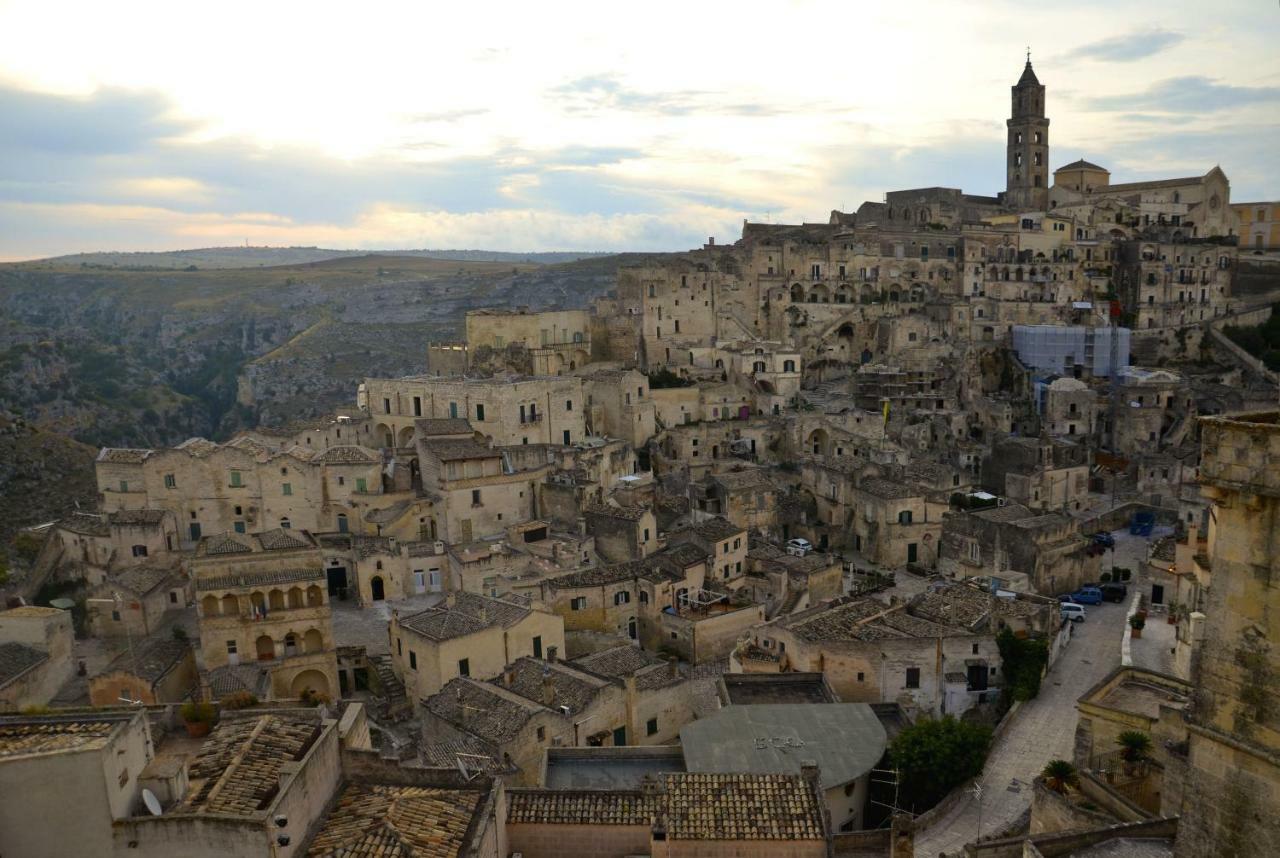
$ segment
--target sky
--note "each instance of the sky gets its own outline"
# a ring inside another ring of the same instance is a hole
[[[1030,3],[1007,0],[926,3],[818,2],[473,3],[409,2],[83,2],[0,0],[0,261],[107,250],[156,250],[249,244],[368,248],[478,248],[494,250],[676,250],[740,237],[742,221],[817,222],[895,189],[941,185],[987,195],[1003,189],[1004,121],[1028,49],[1047,94],[1052,168],[1082,157],[1110,168],[1116,182],[1226,170],[1235,200],[1280,199],[1280,4],[1268,0]]]

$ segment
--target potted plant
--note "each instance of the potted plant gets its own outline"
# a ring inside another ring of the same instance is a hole
[[[216,709],[211,703],[203,702],[189,701],[182,706],[180,713],[189,736],[195,738],[202,737],[208,734],[216,718]]]
[[[1167,607],[1167,622],[1171,625],[1176,625],[1179,619],[1181,610],[1181,605],[1175,601],[1171,601]]]
[[[1150,737],[1141,731],[1129,730],[1118,734],[1116,741],[1121,747],[1121,755],[1123,760],[1126,775],[1133,775],[1139,765],[1147,759],[1152,746]]]
[[[1135,639],[1141,638],[1141,632],[1145,625],[1145,617],[1140,613],[1136,613],[1129,618],[1129,625],[1131,629],[1131,637]]]
[[[1079,786],[1079,777],[1075,766],[1069,762],[1061,759],[1054,759],[1045,765],[1041,773],[1048,788],[1060,794],[1065,794],[1068,788]]]

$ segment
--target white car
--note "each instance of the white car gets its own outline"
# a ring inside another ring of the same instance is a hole
[[[812,545],[807,539],[801,538],[796,538],[788,541],[786,548],[788,554],[802,557],[814,549]]]
[[[1060,617],[1064,620],[1069,620],[1077,622],[1085,620],[1086,614],[1085,607],[1080,604],[1072,602],[1060,603]]]

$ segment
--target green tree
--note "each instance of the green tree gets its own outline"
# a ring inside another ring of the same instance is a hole
[[[889,748],[889,763],[900,771],[900,803],[918,814],[933,806],[954,788],[980,773],[992,740],[992,730],[984,725],[958,720],[950,715],[939,719],[924,719],[905,729],[895,737]]]
[[[1040,688],[1041,678],[1048,661],[1048,644],[1044,638],[1020,638],[1007,628],[998,633],[997,641],[1008,691],[1013,700],[1026,701],[1036,697]]]
[[[1061,793],[1065,793],[1068,787],[1078,786],[1079,782],[1078,772],[1073,764],[1061,759],[1054,759],[1045,765],[1041,773],[1047,786],[1052,790]]]

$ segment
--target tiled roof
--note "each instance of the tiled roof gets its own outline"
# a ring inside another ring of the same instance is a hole
[[[370,464],[381,463],[381,456],[371,450],[355,445],[341,445],[328,448],[319,456],[319,460],[326,464]]]
[[[81,512],[76,512],[58,521],[58,526],[67,531],[84,535],[104,537],[110,536],[110,527],[105,516]]]
[[[484,458],[498,458],[502,455],[500,451],[475,442],[458,441],[428,444],[427,449],[428,454],[442,461],[449,461]]]
[[[121,509],[108,514],[107,518],[111,525],[124,526],[152,526],[160,524],[168,513],[164,509]]]
[[[534,715],[541,711],[546,711],[544,707],[497,686],[457,676],[436,693],[424,701],[428,711],[480,738],[499,745],[513,739]]]
[[[833,602],[815,609],[792,615],[783,620],[781,625],[791,629],[800,637],[809,641],[846,640],[855,638],[860,626],[870,617],[887,610],[888,606],[871,599],[860,599],[842,602]]]
[[[311,542],[303,536],[290,530],[282,528],[275,528],[257,534],[257,541],[265,551],[304,549],[311,547]]]
[[[190,764],[190,788],[182,809],[188,812],[209,812],[248,815],[256,813],[278,788],[280,771],[284,763],[300,759],[318,735],[319,727],[315,721],[268,715],[249,719],[226,721],[217,726]]]
[[[653,690],[684,681],[684,676],[671,668],[671,664],[636,646],[625,644],[573,660],[571,663],[599,675],[616,678],[635,676],[637,690]]]
[[[393,554],[391,537],[355,535],[351,539],[351,546],[359,558],[367,558],[376,554]]]
[[[471,434],[475,431],[468,420],[463,418],[419,418],[414,421],[415,433],[420,437],[447,435]]]
[[[183,660],[191,651],[191,644],[187,641],[164,637],[138,647],[132,657],[127,649],[109,663],[100,675],[118,671],[130,673],[152,684],[158,681]]]
[[[226,665],[208,671],[205,678],[209,685],[212,697],[217,700],[241,691],[248,691],[261,699],[265,699],[270,686],[270,677],[268,671],[256,664],[240,664],[238,665]]]
[[[518,659],[507,667],[501,676],[489,681],[535,703],[557,708],[564,706],[569,707],[571,716],[580,714],[609,683],[605,681],[558,663],[551,663],[525,656]],[[544,698],[549,683],[552,696],[550,702]]]
[[[482,771],[487,774],[496,774],[508,771],[508,767],[499,760],[491,747],[480,740],[470,736],[463,736],[459,738],[435,740],[419,745],[419,759],[424,767],[457,770],[460,755],[469,771]]]
[[[923,493],[912,485],[892,480],[877,478],[870,478],[859,481],[856,489],[883,499],[902,499],[919,496]]]
[[[119,721],[108,719],[79,719],[64,721],[36,718],[32,719],[0,719],[0,757],[31,754],[50,753],[72,749],[88,749],[102,747]]]
[[[1103,167],[1083,159],[1069,163],[1059,168],[1055,172],[1062,170],[1091,169],[1092,170],[1106,170]]]
[[[176,576],[179,571],[178,563],[156,562],[127,568],[116,573],[108,579],[108,584],[121,586],[138,595],[145,595]]]
[[[695,546],[687,544],[675,544],[642,559],[581,569],[551,579],[548,583],[559,589],[568,589],[615,584],[636,579],[652,581],[674,581],[682,579],[686,568],[706,559],[706,554]]]
[[[251,553],[253,549],[247,542],[241,540],[229,533],[224,533],[206,537],[203,548],[205,555],[221,555],[243,553]]]
[[[232,589],[236,588],[302,582],[324,578],[324,570],[318,567],[256,572],[244,572],[197,578],[196,589],[202,591]]]
[[[481,793],[477,791],[356,783],[348,783],[343,790],[336,805],[330,810],[306,854],[315,858],[355,858],[359,856],[382,856],[402,858],[454,858],[460,854],[467,840],[473,816],[481,802]]]
[[[668,838],[678,840],[762,841],[823,841],[822,810],[813,792],[799,776],[783,774],[716,774],[670,773],[663,776],[659,788],[651,791],[577,790],[508,790],[508,824],[650,826],[660,819],[665,823]]]
[[[732,537],[745,531],[745,528],[736,525],[724,518],[718,516],[694,523],[690,529],[699,536],[710,541],[721,541]]]
[[[814,793],[798,776],[779,774],[709,774],[682,773],[666,776],[668,838],[679,840],[768,840],[791,841],[824,839],[822,819],[823,809],[819,807]]]
[[[200,458],[208,455],[218,449],[220,445],[201,437],[194,437],[186,440],[177,445],[174,449],[182,450],[195,457]]]
[[[21,643],[13,642],[0,643],[0,688],[32,667],[48,660],[48,654]]]
[[[141,464],[153,451],[149,449],[135,448],[115,448],[103,447],[97,457],[97,461],[110,463]]]
[[[419,613],[400,619],[400,625],[435,641],[443,641],[471,634],[489,627],[503,627],[512,625],[529,614],[529,608],[504,599],[498,599],[465,592],[455,594],[453,604],[449,605],[447,601]]]
[[[775,485],[766,472],[759,469],[753,469],[740,472],[731,472],[713,475],[710,479],[730,491],[749,489],[775,489]]]
[[[606,504],[591,504],[583,509],[584,515],[592,515],[603,516],[631,521],[638,521],[649,511],[645,508],[638,506],[614,506]]]

